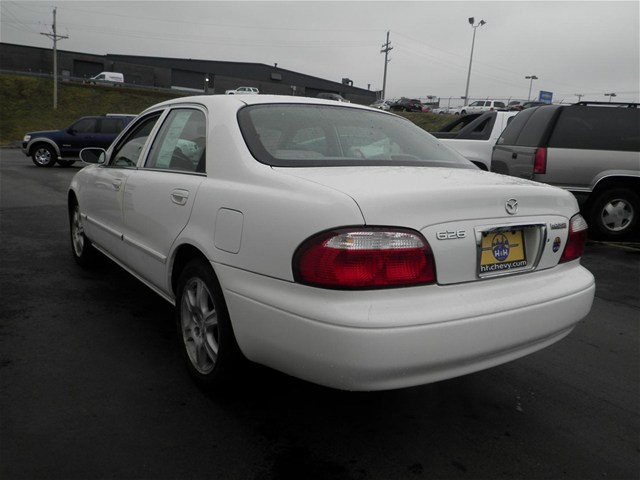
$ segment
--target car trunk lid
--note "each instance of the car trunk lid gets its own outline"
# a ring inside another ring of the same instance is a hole
[[[361,211],[367,225],[413,228],[423,234],[433,250],[438,272],[438,283],[445,284],[473,281],[483,278],[550,267],[557,264],[567,238],[569,218],[579,209],[572,195],[556,188],[512,177],[497,175],[473,169],[460,169],[409,167],[330,167],[326,168],[278,168],[277,170],[342,192],[354,199]],[[516,256],[505,255],[505,251],[516,244],[520,246]],[[497,256],[491,257],[494,247]],[[486,268],[482,271],[481,262]]]

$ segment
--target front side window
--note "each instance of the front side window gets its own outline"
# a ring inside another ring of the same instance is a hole
[[[160,113],[155,113],[141,120],[130,130],[128,135],[116,146],[109,162],[109,166],[114,167],[135,167],[137,164],[146,142],[160,116]]]
[[[206,137],[206,119],[204,114],[201,110],[186,108],[179,108],[171,111],[165,120],[151,148],[145,167],[150,168],[194,172],[204,172]]]
[[[379,111],[335,106],[294,104],[249,105],[239,112],[238,117],[243,136],[252,155],[260,162],[274,166],[306,167],[311,166],[369,166],[382,165],[405,166],[441,166],[461,168],[475,168],[472,164],[441,144],[432,136],[408,120]]]

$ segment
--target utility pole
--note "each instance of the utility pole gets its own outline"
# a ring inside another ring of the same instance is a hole
[[[573,94],[578,97],[578,102],[580,102],[582,97],[586,95],[582,94],[576,93],[577,94]]]
[[[57,60],[57,41],[63,39],[70,38],[67,36],[57,35],[56,18],[56,12],[57,8],[55,6],[53,9],[53,16],[52,33],[41,33],[41,34],[50,38],[53,40],[53,77],[54,81],[53,102],[53,110],[57,109],[57,86],[58,81]]]
[[[394,48],[390,44],[389,37],[391,32],[387,31],[386,43],[382,45],[382,50],[379,52],[385,54],[384,75],[383,79],[382,100],[386,99],[386,89],[387,67],[389,61],[388,57],[388,52]]]

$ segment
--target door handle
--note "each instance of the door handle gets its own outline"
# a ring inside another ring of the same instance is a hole
[[[120,179],[116,179],[112,181],[112,185],[114,189],[114,190],[119,191],[121,187],[122,183],[122,180]]]
[[[170,197],[172,202],[176,204],[181,206],[186,204],[189,196],[189,192],[185,190],[180,189],[176,189],[171,192],[171,193]]]
[[[517,152],[513,152],[512,155],[512,159],[516,159],[518,155]]]

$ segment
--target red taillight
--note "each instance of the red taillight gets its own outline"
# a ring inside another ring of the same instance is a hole
[[[293,259],[293,267],[295,280],[307,284],[329,288],[346,289],[366,289],[403,286],[431,283],[435,283],[435,266],[432,253],[425,239],[415,231],[375,228],[344,229],[327,232],[311,238],[303,243],[296,252]]]
[[[578,214],[571,218],[569,229],[569,236],[559,263],[571,261],[581,257],[584,251],[587,240],[588,227],[586,222],[580,214]]]
[[[547,148],[541,147],[536,149],[534,161],[534,174],[546,174],[547,154]]]

